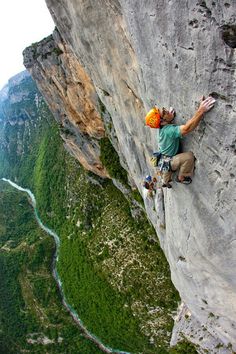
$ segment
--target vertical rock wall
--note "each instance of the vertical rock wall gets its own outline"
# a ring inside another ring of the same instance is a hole
[[[173,282],[180,293],[185,306],[176,322],[176,330],[173,336],[173,342],[178,339],[178,328],[192,341],[213,352],[218,352],[217,347],[224,345],[224,352],[230,352],[231,345],[236,350],[236,297],[235,184],[236,147],[235,126],[235,109],[234,105],[236,93],[235,75],[236,61],[235,55],[236,39],[236,1],[163,1],[150,0],[144,2],[136,0],[46,0],[47,4],[62,37],[69,44],[90,77],[102,102],[110,113],[118,140],[117,147],[121,159],[128,169],[129,174],[141,190],[140,181],[147,172],[154,172],[149,164],[150,152],[157,149],[156,132],[144,127],[144,114],[155,103],[161,106],[173,105],[177,112],[177,123],[182,124],[194,113],[200,97],[211,93],[217,100],[215,108],[207,114],[196,131],[184,139],[183,146],[184,150],[192,150],[196,157],[196,167],[194,180],[191,186],[186,186],[173,184],[173,189],[158,193],[155,203],[150,200],[146,200],[147,213],[155,226],[163,248],[170,264]]]

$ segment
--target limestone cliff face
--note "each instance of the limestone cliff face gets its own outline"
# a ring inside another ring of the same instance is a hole
[[[182,141],[185,151],[191,149],[196,157],[196,169],[193,183],[189,186],[173,184],[173,189],[158,192],[155,200],[145,199],[146,209],[150,219],[155,227],[171,268],[173,282],[179,291],[184,304],[177,319],[171,343],[176,341],[181,332],[190,340],[213,353],[222,352],[229,353],[236,350],[236,297],[235,180],[236,148],[234,103],[236,96],[235,71],[236,65],[235,51],[236,43],[236,3],[230,0],[226,2],[214,1],[160,1],[152,0],[145,2],[134,0],[87,0],[46,0],[47,4],[60,33],[67,44],[62,47],[63,54],[70,46],[91,79],[101,100],[110,114],[117,138],[116,147],[123,165],[127,167],[128,173],[142,193],[140,181],[145,174],[154,172],[149,163],[150,152],[157,149],[156,132],[144,126],[144,114],[156,102],[160,107],[171,105],[177,110],[177,123],[181,124],[190,118],[197,106],[200,96],[211,93],[218,99],[215,108],[205,116],[198,129]],[[58,91],[66,90],[62,85],[63,80],[58,80],[58,69],[51,75]],[[72,100],[68,98],[57,102],[57,106]],[[86,131],[87,121],[81,127],[82,131]],[[72,67],[71,77],[78,71]],[[74,112],[79,110],[73,105]],[[50,81],[45,84],[50,88]]]
[[[24,50],[24,64],[31,74],[38,86],[50,108],[61,127],[61,135],[65,142],[66,147],[80,162],[86,168],[103,177],[109,176],[99,160],[100,149],[99,144],[99,139],[103,137],[105,132],[103,123],[100,117],[98,96],[90,79],[74,55],[69,47],[62,39],[56,29],[52,35],[38,43],[32,45]]]

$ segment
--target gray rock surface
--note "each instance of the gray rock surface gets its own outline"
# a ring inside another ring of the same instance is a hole
[[[156,102],[160,107],[173,105],[177,112],[177,123],[182,124],[194,113],[200,97],[211,93],[218,99],[215,108],[207,114],[196,131],[184,139],[183,146],[185,151],[191,149],[196,157],[196,169],[193,183],[189,186],[173,184],[173,190],[165,190],[163,195],[158,193],[155,202],[145,197],[145,202],[148,215],[156,229],[171,268],[172,279],[191,315],[187,322],[192,323],[195,329],[190,336],[182,327],[181,331],[203,349],[209,348],[200,337],[197,327],[205,326],[211,340],[211,347],[223,346],[226,352],[232,352],[230,348],[236,349],[236,278],[235,189],[236,144],[235,129],[235,109],[234,105],[236,94],[235,67],[236,69],[235,44],[236,3],[232,0],[224,1],[180,1],[96,0],[45,0],[62,37],[70,45],[91,78],[101,100],[111,115],[117,139],[117,150],[132,179],[142,192],[140,182],[145,174],[154,172],[149,163],[149,157],[152,151],[157,149],[156,132],[144,126],[144,114]]]

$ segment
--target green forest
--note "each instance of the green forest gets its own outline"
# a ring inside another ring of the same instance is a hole
[[[36,87],[28,79],[23,83],[30,93],[23,103],[19,103],[15,106],[5,107],[6,117],[16,117],[27,111],[24,123],[11,125],[8,120],[0,131],[0,177],[9,178],[25,188],[30,188],[35,195],[41,220],[59,235],[61,243],[57,269],[61,278],[66,299],[79,315],[87,329],[95,335],[106,345],[112,348],[135,353],[195,353],[184,341],[181,348],[169,349],[169,343],[173,322],[173,317],[179,301],[179,296],[172,284],[168,264],[158,242],[152,242],[157,238],[154,230],[148,221],[140,203],[138,218],[134,219],[131,214],[131,196],[127,200],[109,179],[102,179],[83,169],[75,159],[70,156],[63,146],[58,127]],[[101,352],[94,344],[84,338],[78,328],[62,305],[59,292],[51,274],[51,262],[55,246],[52,238],[39,229],[35,221],[32,208],[26,196],[1,181],[0,253],[1,291],[0,303],[1,319],[0,327],[1,349],[4,353],[28,352],[33,353],[74,353],[93,354]],[[16,86],[15,91],[23,88]],[[38,97],[37,104],[34,96]]]
[[[42,231],[38,226],[35,220],[32,208],[26,196],[21,192],[16,191],[1,180],[0,185],[0,291],[0,310],[1,316],[0,329],[0,352],[5,354],[10,353],[14,354],[22,352],[37,353],[102,353],[96,347],[82,336],[80,330],[74,324],[70,316],[62,305],[60,295],[51,272],[51,261],[55,246],[52,238]]]

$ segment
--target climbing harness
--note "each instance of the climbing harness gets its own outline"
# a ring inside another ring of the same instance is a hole
[[[164,155],[162,155],[159,161],[158,166],[157,166],[161,173],[162,172],[167,172],[172,171],[171,167],[171,163],[172,157]]]
[[[150,157],[150,161],[153,166],[154,167],[158,167],[158,164],[161,158],[162,154],[159,152],[154,152],[151,158]]]

